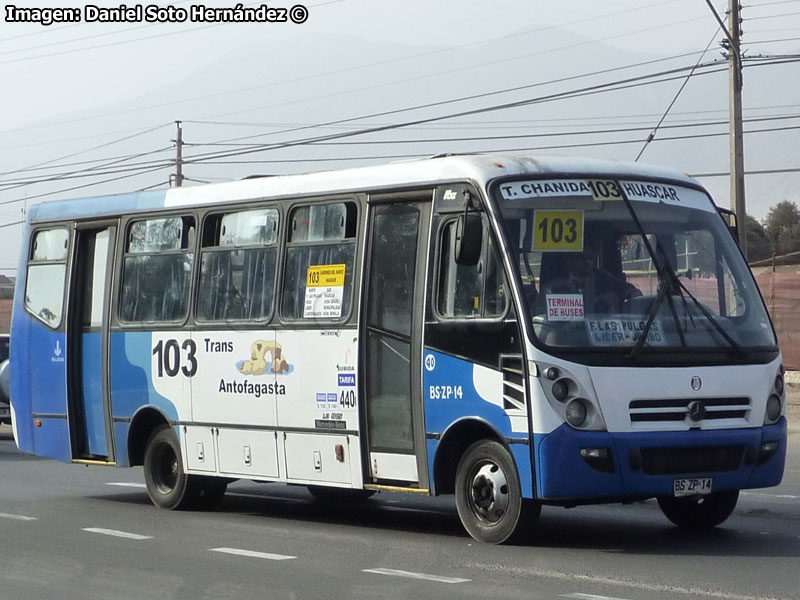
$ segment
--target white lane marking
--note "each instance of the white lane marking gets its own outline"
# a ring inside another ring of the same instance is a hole
[[[776,499],[788,499],[795,500],[800,499],[800,496],[796,495],[782,494],[772,494],[756,492],[739,492],[745,496],[755,496],[771,498]]]
[[[4,513],[0,513],[0,518],[23,521],[31,521],[38,520],[38,518],[34,517],[27,516],[14,514]]]
[[[241,549],[220,547],[221,548],[215,548],[209,549],[209,551],[229,554],[247,557],[271,560],[288,560],[298,558],[295,556],[283,555],[253,551]]]
[[[139,540],[152,539],[152,536],[148,536],[110,529],[100,528],[82,528],[83,531],[116,537],[135,540]]]
[[[136,483],[116,482],[112,482],[110,483],[106,483],[106,485],[111,486],[123,487],[140,488],[146,488],[146,485],[143,483]]]
[[[755,596],[739,594],[727,591],[721,592],[701,588],[667,584],[649,583],[643,583],[609,577],[572,573],[561,571],[523,567],[516,567],[497,565],[490,566],[485,563],[465,563],[463,567],[480,571],[489,571],[495,574],[500,573],[510,573],[518,576],[539,577],[572,582],[583,581],[595,584],[643,590],[654,592],[668,592],[672,598],[675,594],[691,595],[726,600],[779,600],[772,596]]]
[[[566,598],[570,598],[578,600],[626,600],[620,598],[580,593],[572,593],[570,594],[563,595],[560,597]]]
[[[462,583],[472,581],[469,579],[445,577],[420,573],[392,569],[378,568],[373,569],[364,569],[363,572],[416,579],[445,583]]]

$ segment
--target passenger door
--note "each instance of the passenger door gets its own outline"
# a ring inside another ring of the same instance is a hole
[[[76,233],[73,280],[70,291],[69,351],[68,355],[69,393],[68,412],[73,459],[113,462],[115,457],[112,433],[108,369],[109,319],[109,294],[116,233],[116,224],[99,227],[93,224],[91,228],[79,228]]]
[[[424,314],[426,249],[428,244],[430,217],[430,196],[423,201],[408,201],[406,196],[396,202],[370,205],[369,214],[369,234],[364,305],[361,327],[362,362],[360,370],[363,374],[366,423],[366,442],[369,465],[367,481],[414,487],[427,487],[427,476],[421,390],[422,333]]]

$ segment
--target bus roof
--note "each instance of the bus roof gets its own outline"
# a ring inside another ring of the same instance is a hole
[[[398,162],[389,164],[301,174],[260,177],[231,182],[79,199],[51,201],[36,205],[29,210],[29,219],[33,221],[120,214],[173,207],[184,207],[268,198],[378,190],[394,187],[415,187],[451,181],[473,181],[482,186],[489,181],[501,177],[520,175],[546,175],[617,176],[659,178],[681,181],[693,185],[698,185],[691,177],[674,170],[635,163],[596,159],[556,156],[534,156],[522,154],[486,154],[433,157],[429,159]]]

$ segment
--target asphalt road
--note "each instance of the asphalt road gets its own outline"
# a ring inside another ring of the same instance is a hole
[[[173,599],[370,598],[465,598],[586,599],[723,598],[737,600],[756,598],[800,598],[800,430],[791,431],[787,472],[781,487],[743,493],[737,511],[723,526],[701,535],[690,535],[671,526],[652,501],[625,506],[613,505],[567,509],[544,507],[535,539],[526,546],[498,547],[473,542],[460,527],[452,501],[381,493],[359,506],[327,506],[313,500],[304,488],[246,482],[233,483],[219,509],[213,512],[171,512],[151,506],[143,488],[141,470],[69,465],[18,454],[7,426],[1,426],[0,441],[0,599]]]

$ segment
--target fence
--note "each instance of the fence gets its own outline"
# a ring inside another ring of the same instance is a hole
[[[753,267],[757,282],[765,301],[777,333],[783,357],[784,366],[788,370],[800,370],[800,273],[796,264],[790,267],[778,267],[774,273],[771,267]]]

